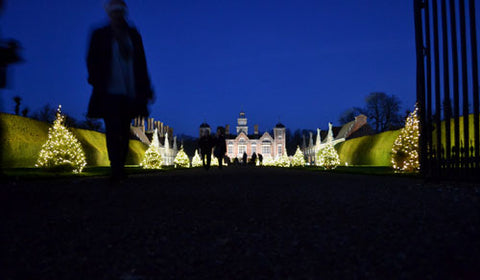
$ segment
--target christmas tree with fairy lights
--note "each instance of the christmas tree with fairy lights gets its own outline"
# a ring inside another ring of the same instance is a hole
[[[286,152],[283,152],[281,156],[277,157],[275,161],[275,166],[280,167],[290,167],[290,161]]]
[[[406,120],[405,127],[401,130],[400,134],[396,139],[393,145],[392,150],[392,162],[393,168],[397,171],[410,172],[414,172],[419,171],[420,167],[419,158],[419,136],[420,138],[419,127],[418,108],[416,104],[414,111],[410,114]]]
[[[149,147],[145,153],[143,161],[139,164],[145,169],[161,169],[163,164],[163,159],[161,155],[160,148],[160,143],[158,137],[157,129],[156,128],[153,134],[152,141]]]
[[[329,170],[334,169],[340,164],[340,161],[339,156],[333,145],[333,142],[330,141],[326,143],[324,147],[320,149],[317,155],[316,165],[319,166],[324,167],[324,168]]]
[[[56,115],[56,118],[51,128],[49,128],[47,142],[42,147],[35,167],[54,168],[58,168],[71,170],[75,173],[81,173],[86,164],[86,158],[80,143],[76,137],[68,130],[64,124],[65,120],[65,116],[61,112],[61,105],[59,105]]]
[[[183,145],[182,145],[176,156],[174,160],[175,167],[178,168],[189,168],[190,166],[190,161],[186,153],[184,152]]]
[[[198,150],[195,150],[195,153],[193,158],[192,159],[192,167],[201,167],[202,165],[202,161],[199,155]]]
[[[295,153],[292,159],[291,163],[292,167],[305,166],[306,163],[303,152],[301,150],[298,145]]]

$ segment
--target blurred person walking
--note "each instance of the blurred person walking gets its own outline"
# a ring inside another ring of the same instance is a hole
[[[146,59],[141,35],[135,27],[130,26],[126,19],[127,13],[127,6],[124,0],[109,0],[105,5],[105,10],[109,18],[109,24],[93,31],[90,41],[87,57],[88,81],[93,88],[89,104],[87,116],[93,118],[103,118],[105,123],[107,146],[111,169],[111,180],[117,182],[127,177],[124,168],[127,155],[130,136],[130,125],[133,118],[139,116],[145,117],[149,115],[147,104],[153,101],[153,93],[148,73]]]
[[[210,134],[209,130],[205,130],[207,131],[204,131],[199,140],[199,147],[203,165],[206,170],[210,169],[212,148],[214,147],[215,143],[214,144],[215,141]]]
[[[219,165],[219,169],[222,169],[223,165],[223,160],[225,156],[226,151],[225,132],[225,128],[220,126],[218,128],[217,126],[217,131],[215,141],[214,154],[215,156],[218,160]]]

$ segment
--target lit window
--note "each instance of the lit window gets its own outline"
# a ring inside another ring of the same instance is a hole
[[[270,146],[268,145],[263,145],[262,148],[262,154],[270,154]]]
[[[252,147],[252,154],[255,153],[256,153],[256,144],[252,144],[251,149]]]
[[[282,153],[282,146],[280,145],[278,145],[278,155],[281,155]]]
[[[229,154],[233,154],[233,144],[229,143],[228,146],[228,152]]]
[[[242,156],[245,151],[246,153],[246,145],[239,145],[238,148],[238,155]]]

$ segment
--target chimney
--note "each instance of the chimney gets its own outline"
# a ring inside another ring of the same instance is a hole
[[[148,118],[147,121],[147,130],[148,132],[152,131],[152,128],[153,118]]]
[[[229,135],[230,133],[230,126],[231,125],[227,124],[225,126],[225,135]]]
[[[173,137],[173,131],[174,131],[172,127],[169,127],[168,129],[168,133],[170,137]]]
[[[145,133],[145,121],[144,117],[141,117],[141,121],[140,126],[143,133]]]
[[[257,123],[255,126],[254,124],[254,134],[257,135],[259,134],[258,125]]]
[[[163,132],[164,126],[163,122],[160,122],[159,132],[161,137],[163,136]]]

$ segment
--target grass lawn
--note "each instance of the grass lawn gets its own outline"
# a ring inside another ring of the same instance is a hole
[[[77,177],[79,178],[86,177],[110,176],[110,167],[106,166],[98,166],[96,167],[86,167],[81,174],[75,174],[71,172],[65,171],[58,171],[39,168],[8,168],[3,170],[4,174],[8,177],[14,178],[29,179],[45,179],[68,178],[72,178]],[[148,169],[144,169],[137,165],[127,165],[125,169],[128,175],[141,174],[154,174],[163,172],[175,169],[174,167],[165,167],[159,170]]]
[[[378,175],[391,176],[412,177],[416,177],[420,178],[421,177],[419,173],[399,173],[394,171],[392,167],[382,166],[371,166],[365,165],[363,166],[339,166],[333,170],[324,170],[326,169],[311,166],[306,168],[309,170],[316,172],[327,172],[338,173],[349,174],[370,175]]]

